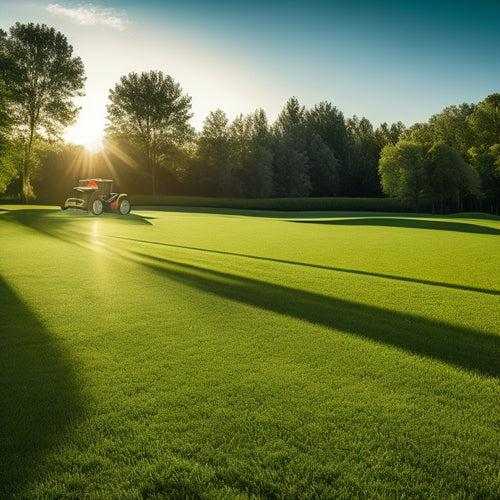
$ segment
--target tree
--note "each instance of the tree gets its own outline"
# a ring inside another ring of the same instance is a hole
[[[407,129],[403,136],[402,140],[408,141],[420,144],[423,147],[430,148],[435,141],[434,129],[427,123],[416,123]]]
[[[72,57],[73,49],[64,35],[45,25],[25,24],[16,23],[9,31],[8,35],[3,32],[0,36],[0,51],[2,55],[2,73],[0,77],[5,80],[8,93],[8,104],[7,109],[13,125],[13,133],[23,146],[23,154],[21,171],[22,183],[22,195],[25,202],[34,196],[30,181],[33,159],[33,144],[38,135],[50,138],[58,138],[66,126],[75,122],[79,109],[73,103],[73,98],[84,95],[82,91],[85,82],[83,63],[79,57]]]
[[[351,177],[351,185],[355,188],[357,196],[380,196],[380,180],[378,172],[378,163],[382,147],[390,141],[388,139],[382,146],[380,138],[375,133],[372,125],[368,119],[364,118],[360,119],[356,116],[347,121],[348,129],[352,136],[356,146],[353,150],[352,156]],[[390,134],[389,128],[386,133]]]
[[[484,100],[479,103],[473,113],[468,117],[468,121],[473,130],[474,138],[474,146],[484,145],[490,147],[496,144],[500,144],[500,93],[488,95]]]
[[[426,167],[425,152],[420,144],[407,141],[401,141],[394,146],[388,145],[383,148],[379,164],[379,170],[383,192],[391,196],[399,197],[404,203],[411,203],[417,212],[419,209],[421,199],[428,185],[428,177]]]
[[[333,152],[325,143],[318,134],[314,134],[310,141],[308,154],[310,166],[311,196],[334,196],[338,194],[339,184],[339,178],[337,168],[338,162]]]
[[[110,139],[114,137],[124,137],[143,153],[145,157],[148,171],[151,176],[152,188],[152,194],[156,195],[156,170],[162,154],[165,162],[174,153],[192,139],[194,131],[189,122],[191,116],[191,97],[182,93],[182,88],[169,75],[165,75],[160,71],[151,71],[138,74],[133,72],[121,77],[120,81],[110,92],[109,97],[110,103],[107,107],[107,116],[108,124],[106,132]]]
[[[467,164],[458,151],[442,141],[434,144],[427,154],[427,158],[429,171],[430,191],[431,196],[434,203],[439,203],[442,212],[448,203],[455,203],[458,211],[462,205],[463,197],[468,194],[479,195],[480,181],[477,172],[473,170],[471,166]]]
[[[271,196],[272,192],[273,158],[271,147],[272,137],[266,114],[263,109],[258,109],[253,113],[235,120],[231,126],[233,141],[235,145],[238,158],[234,159],[240,166],[236,172],[241,191],[246,197],[263,198]]]
[[[477,106],[473,113],[468,117],[468,121],[471,127],[474,138],[474,145],[469,149],[468,153],[471,163],[481,177],[482,189],[487,201],[490,203],[491,212],[500,213],[500,94],[490,94],[482,101]]]
[[[400,121],[392,124],[390,128],[386,122],[382,123],[374,132],[375,138],[380,150],[385,146],[390,144],[395,145],[403,137],[407,130],[404,124]]]
[[[305,133],[306,121],[306,114],[305,107],[300,105],[298,99],[295,97],[291,97],[287,102],[281,113],[280,113],[274,126],[276,134],[281,137],[286,136],[295,142],[296,146],[299,150],[304,150],[306,146],[306,137]]]
[[[311,183],[309,175],[309,167],[308,158],[305,152],[297,150],[292,140],[289,136],[285,136],[276,141],[274,149],[273,192],[276,197],[308,197],[311,191]]]
[[[473,104],[464,103],[458,106],[450,106],[445,108],[438,114],[432,116],[429,120],[429,125],[433,133],[434,141],[443,142],[457,150],[461,153],[464,158],[467,158],[467,153],[473,142],[473,134],[470,123],[469,118],[474,112],[477,106]]]
[[[345,196],[352,196],[357,194],[354,179],[357,167],[355,154],[356,148],[352,134],[349,131],[342,113],[334,106],[329,102],[323,101],[316,105],[306,113],[306,118],[309,138],[316,134],[318,134],[326,145],[330,148],[338,162],[336,167],[339,175],[339,194]]]
[[[490,205],[491,212],[498,214],[500,213],[500,144],[495,144],[489,147],[485,145],[474,147],[469,150],[472,165],[479,175],[481,180],[482,191]]]
[[[12,145],[7,137],[10,130],[10,120],[7,113],[6,108],[7,91],[3,80],[0,80],[0,195],[4,194],[9,184],[16,176],[16,170],[12,155]]]
[[[7,138],[7,133],[10,128],[10,120],[7,111],[7,99],[8,95],[4,81],[0,79],[0,147],[9,140]]]
[[[309,174],[309,163],[306,150],[307,146],[306,129],[306,115],[305,108],[300,106],[297,98],[293,97],[287,101],[274,126],[275,136],[273,151],[273,191],[276,196],[285,197],[299,197],[308,196],[311,191],[311,184]]]
[[[200,176],[198,181],[204,185],[204,194],[210,194],[218,196],[228,196],[232,194],[233,183],[232,158],[233,153],[231,139],[231,132],[228,119],[224,111],[219,109],[210,113],[204,122],[203,129],[198,140],[198,147],[196,155],[200,163]]]

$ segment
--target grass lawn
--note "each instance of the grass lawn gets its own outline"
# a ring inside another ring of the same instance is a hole
[[[460,217],[432,217],[366,213],[285,213],[178,209],[134,212],[125,217],[108,214],[98,217],[43,207],[0,206],[0,498],[380,498],[499,499],[500,490],[500,218],[467,214]]]

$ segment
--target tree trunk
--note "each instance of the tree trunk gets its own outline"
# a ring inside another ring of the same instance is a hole
[[[35,119],[34,115],[31,115],[30,120],[30,133],[24,148],[24,153],[22,173],[22,196],[24,204],[28,204],[30,199],[35,197],[30,183],[30,175],[31,165],[30,163],[32,147],[34,137],[35,129]]]
[[[153,196],[156,196],[156,166],[154,162],[153,162],[151,166],[152,178],[152,192]]]
[[[152,186],[152,195],[156,197],[156,165],[155,156],[153,152],[153,149],[151,144],[148,145],[147,155],[149,171],[151,172]]]
[[[28,204],[30,199],[33,195],[32,190],[30,183],[30,167],[31,145],[31,141],[25,144],[24,153],[22,172],[22,200],[24,204]]]

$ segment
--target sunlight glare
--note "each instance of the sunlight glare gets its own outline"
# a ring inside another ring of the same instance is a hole
[[[105,110],[104,106],[100,106],[98,102],[90,101],[88,97],[80,98],[82,109],[77,122],[72,126],[68,127],[63,136],[66,142],[82,146],[90,153],[94,154],[102,150],[103,146],[102,142],[104,134],[105,114]]]
[[[94,138],[96,139],[89,140],[82,143],[82,144],[86,150],[92,154],[100,153],[99,152],[103,150],[103,145],[102,138]]]

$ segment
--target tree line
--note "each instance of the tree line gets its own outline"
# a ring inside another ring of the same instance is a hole
[[[125,74],[109,93],[104,151],[92,156],[77,146],[65,144],[60,139],[64,128],[75,121],[78,111],[72,100],[82,94],[85,80],[82,60],[72,55],[72,48],[62,34],[44,25],[18,23],[7,32],[0,31],[0,193],[19,193],[25,202],[37,195],[41,199],[63,179],[69,187],[78,177],[99,176],[115,178],[121,189],[132,193],[167,194],[258,198],[281,197],[398,197],[404,206],[417,210],[431,208],[436,211],[483,209],[498,213],[500,208],[500,94],[492,94],[479,103],[448,107],[425,122],[407,128],[400,122],[375,128],[366,118],[346,118],[331,102],[321,102],[308,110],[294,97],[289,99],[274,123],[270,123],[263,108],[231,120],[219,108],[207,116],[199,133],[189,124],[192,117],[191,99],[171,76],[155,71]]]

